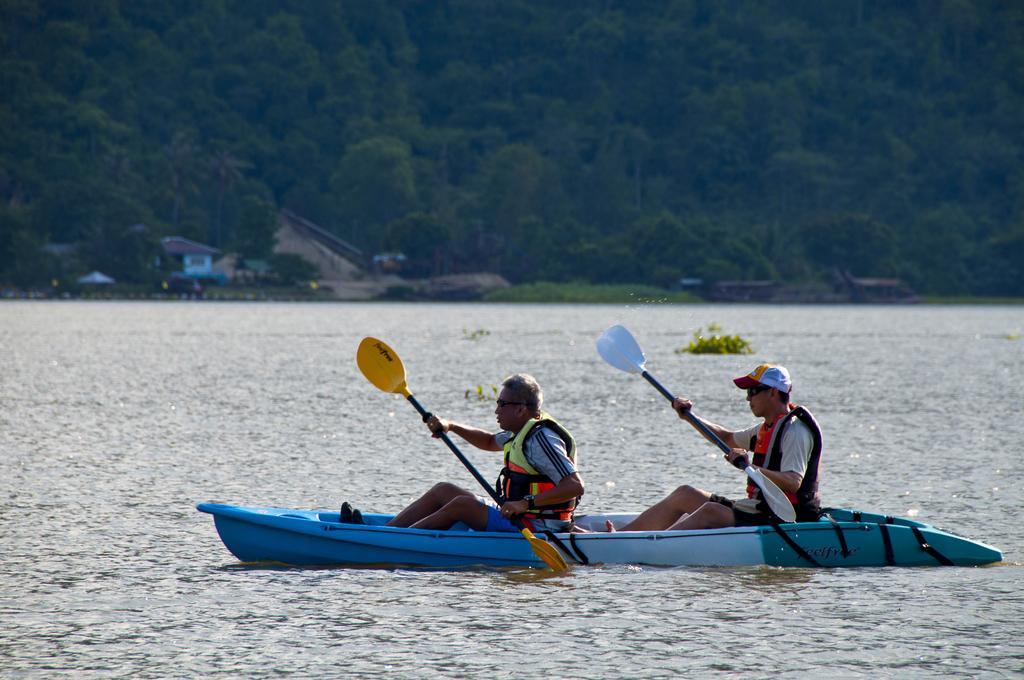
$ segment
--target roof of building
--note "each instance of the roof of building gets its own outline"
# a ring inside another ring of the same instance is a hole
[[[94,270],[88,274],[77,279],[78,283],[87,284],[111,284],[115,283],[115,279],[101,272]]]
[[[218,255],[222,252],[215,248],[178,236],[171,236],[160,239],[164,249],[168,254],[175,255]]]
[[[855,277],[850,280],[857,285],[865,287],[901,287],[907,285],[900,279],[892,278]]]
[[[776,287],[780,285],[779,282],[770,280],[730,280],[726,281],[717,281],[714,285],[719,288],[740,288],[759,289]]]

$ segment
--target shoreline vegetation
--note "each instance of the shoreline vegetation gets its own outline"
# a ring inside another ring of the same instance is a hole
[[[481,301],[488,302],[536,303],[608,303],[631,304],[654,304],[672,303],[693,304],[705,301],[690,292],[672,291],[648,285],[607,284],[538,282],[518,285],[493,291],[485,295]]]
[[[207,278],[221,259],[252,283],[280,286],[319,278],[337,299],[389,299],[482,299],[424,279],[470,275],[477,267],[518,284],[545,280],[652,286],[687,291],[710,300],[786,303],[899,302],[901,283],[915,295],[1024,297],[1024,206],[1022,202],[1024,4],[1017,2],[616,2],[255,2],[25,2],[3,4],[4,133],[0,149],[0,284],[39,290],[92,274],[143,285],[176,267]],[[532,299],[578,300],[558,290],[522,293]],[[609,290],[584,300],[621,300]]]
[[[1000,305],[1004,304],[1009,305],[1019,305],[1024,304],[1024,298],[1016,297],[999,297],[981,296],[977,297],[963,296],[951,296],[947,297],[933,296],[923,296],[920,303],[931,305],[956,305],[960,304],[969,305],[981,305],[985,304]]]
[[[706,300],[690,292],[668,290],[647,285],[536,282],[511,286],[471,299],[413,299],[384,296],[369,300],[348,300],[338,297],[328,288],[307,286],[285,287],[249,287],[235,286],[211,287],[200,295],[156,291],[144,286],[115,284],[108,286],[82,287],[76,290],[43,290],[0,288],[0,300],[185,300],[227,302],[425,302],[601,304],[832,304],[836,303],[802,302],[785,303],[748,301],[727,303]],[[916,304],[931,305],[1024,305],[1024,298],[1019,297],[922,296]],[[837,303],[852,305],[865,303]]]

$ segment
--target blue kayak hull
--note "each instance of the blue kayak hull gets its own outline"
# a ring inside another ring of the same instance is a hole
[[[1003,557],[997,549],[912,520],[832,508],[829,519],[767,527],[749,527],[708,530],[558,534],[556,544],[570,564],[642,564],[658,566],[767,566],[792,567],[975,566],[999,562]],[[250,507],[203,503],[196,509],[213,515],[217,531],[228,550],[242,562],[272,562],[297,566],[402,566],[444,568],[528,566],[545,567],[519,533],[474,532],[463,526],[444,531],[388,527],[384,524],[391,516],[366,513],[364,525],[341,524],[337,511]],[[621,514],[585,518],[593,528],[603,527],[606,519],[620,525],[632,516]]]

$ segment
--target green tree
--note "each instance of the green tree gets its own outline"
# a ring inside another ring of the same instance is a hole
[[[392,137],[375,137],[356,144],[347,151],[330,180],[330,187],[336,198],[337,212],[341,223],[351,227],[359,234],[360,240],[372,249],[379,247],[381,234],[389,223],[415,209],[417,196],[411,151],[407,143]]]
[[[319,269],[313,264],[298,255],[292,254],[280,254],[272,254],[269,259],[269,265],[281,284],[286,285],[293,285],[302,284],[314,280],[319,277]]]
[[[1020,297],[1024,296],[1024,269],[1021,265],[1022,253],[1024,253],[1024,219],[1018,218],[1015,223],[1006,228],[1006,230],[993,236],[989,242],[985,244],[985,252],[993,255],[981,263],[983,275],[982,280],[983,284],[982,293],[995,296],[1006,295]]]
[[[566,199],[560,185],[560,179],[556,168],[533,148],[526,145],[508,145],[499,149],[487,160],[483,169],[479,198],[481,207],[480,214],[494,230],[511,238],[523,241],[523,235],[517,233],[517,227],[533,217],[543,225],[553,223],[563,214]]]
[[[805,221],[798,233],[808,260],[814,262],[826,272],[833,268],[844,270],[855,276],[893,276],[899,273],[900,252],[895,231],[892,227],[867,215],[841,215]]]
[[[411,213],[389,224],[383,246],[390,251],[399,251],[407,256],[407,264],[404,273],[410,276],[423,277],[445,273],[446,254],[450,246],[451,232],[448,227],[433,217],[422,213]]]
[[[112,277],[119,282],[130,283],[155,283],[161,275],[155,264],[158,255],[162,252],[159,240],[146,225],[139,223],[134,224],[114,223],[107,222],[94,227],[80,246],[82,260],[87,269],[100,271]]]
[[[942,205],[922,214],[913,226],[913,238],[904,246],[910,263],[905,266],[907,280],[916,289],[922,292],[941,295],[954,295],[959,291],[973,289],[978,271],[975,265],[979,244],[976,238],[972,238],[971,219],[956,205]],[[982,266],[991,266],[991,263],[976,263]]]
[[[242,178],[242,171],[252,165],[237,158],[230,151],[220,150],[215,153],[211,160],[211,170],[216,182],[216,201],[215,224],[212,244],[219,248],[223,246],[222,230],[223,216],[223,207],[225,196],[234,184]]]
[[[35,231],[31,228],[29,216],[24,208],[8,207],[0,207],[0,285],[6,284],[24,287],[40,287],[48,285],[52,278],[61,278],[62,274],[57,261],[45,253],[43,249],[44,244]]]
[[[1024,7],[1014,2],[850,3],[674,0],[666,3],[553,3],[536,0],[347,3],[93,2],[11,0],[0,4],[0,206],[17,211],[25,225],[3,237],[10,243],[85,243],[98,234],[120,240],[120,228],[142,222],[157,231],[264,251],[269,228],[246,197],[289,208],[371,251],[385,243],[388,226],[420,212],[450,229],[452,266],[514,267],[516,279],[669,280],[679,272],[727,277],[821,278],[827,269],[812,250],[799,247],[808,228],[830,261],[869,271],[902,273],[924,292],[985,293],[1016,290],[1015,232],[1022,210],[1024,74]],[[888,228],[889,236],[869,226],[873,258],[843,233],[853,215]]]
[[[170,177],[170,184],[173,196],[173,204],[171,218],[172,227],[176,229],[180,226],[183,205],[197,189],[198,171],[198,150],[187,133],[179,131],[174,136],[169,144],[165,147],[165,151]]]
[[[271,204],[253,195],[249,195],[241,200],[241,215],[235,236],[230,245],[231,249],[248,258],[263,259],[269,257],[273,250],[276,240],[275,234],[278,228],[278,220],[276,212]]]

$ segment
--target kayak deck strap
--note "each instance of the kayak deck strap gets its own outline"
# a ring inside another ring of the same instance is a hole
[[[910,526],[913,532],[922,549],[934,558],[943,566],[955,566],[952,561],[928,543],[920,529],[915,526]]]
[[[558,547],[566,556],[580,564],[589,565],[589,559],[587,556],[577,544],[574,532],[569,534],[569,540],[572,550],[569,549],[562,540],[557,537],[552,531],[545,529],[541,533],[547,537],[549,541]]]
[[[845,537],[844,533],[838,522],[828,513],[824,513],[823,517],[826,517],[831,524],[836,534],[840,544],[841,549],[841,553],[844,559],[849,557],[850,553]]]
[[[576,534],[574,533],[570,533],[570,544],[575,552],[579,557],[582,564],[587,565],[589,564],[589,559],[578,544],[577,545]]]
[[[776,531],[795,553],[814,567],[821,568],[822,566],[805,550],[790,537],[787,532],[780,527],[778,523],[772,523],[771,526]]]
[[[864,519],[864,513],[858,509],[850,511],[852,522],[859,523],[888,524],[898,525],[903,524],[910,525],[909,521],[905,520],[898,522],[894,516],[886,515],[882,517],[881,521],[876,520]],[[834,508],[823,509],[822,514],[825,515],[834,510]]]
[[[883,523],[879,523],[878,525],[883,542],[886,564],[889,566],[895,566],[895,561],[891,538],[887,525]]]

